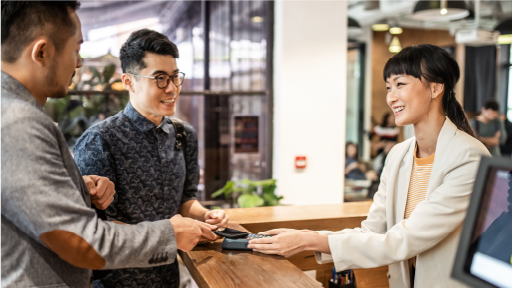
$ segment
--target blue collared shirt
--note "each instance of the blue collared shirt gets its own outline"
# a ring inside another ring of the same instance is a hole
[[[175,131],[171,121],[165,116],[161,124],[157,126],[134,109],[129,102],[125,109],[117,114],[89,128],[80,138],[74,148],[74,157],[82,175],[96,175],[108,177],[115,185],[116,192],[114,200],[106,210],[109,220],[115,220],[130,224],[134,224],[145,221],[153,221],[170,218],[179,213],[180,205],[185,202],[196,198],[197,187],[199,180],[198,151],[197,134],[190,124],[184,123],[187,134],[187,164],[182,150],[175,150]],[[154,284],[158,287],[175,287],[170,283],[163,283],[170,280],[166,274],[175,274],[169,276],[178,277],[177,269],[172,271],[156,268],[116,270],[101,282],[121,284],[123,287]],[[141,278],[140,273],[149,274]],[[179,278],[174,280],[179,284]]]

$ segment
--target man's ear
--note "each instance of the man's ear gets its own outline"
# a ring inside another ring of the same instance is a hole
[[[125,73],[123,73],[121,79],[125,89],[133,93],[135,93],[134,87],[133,84],[133,76],[129,75]]]
[[[31,56],[32,61],[38,65],[42,67],[46,65],[51,58],[53,58],[55,52],[54,49],[53,45],[49,43],[48,39],[45,37],[41,37],[36,40],[32,47]]]

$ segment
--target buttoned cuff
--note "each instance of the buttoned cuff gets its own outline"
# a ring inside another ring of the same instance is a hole
[[[168,242],[167,247],[162,247],[164,251],[157,253],[153,254],[151,258],[148,260],[148,264],[153,265],[167,265],[173,263],[177,258],[177,254],[178,250],[177,247],[177,243],[174,231],[174,227],[169,219],[162,220],[156,221],[152,223],[159,223],[160,229],[164,229],[170,234],[170,238],[166,239],[161,239]]]

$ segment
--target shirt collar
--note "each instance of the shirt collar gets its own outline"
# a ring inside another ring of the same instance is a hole
[[[8,91],[12,93],[7,97],[24,101],[29,103],[36,107],[42,111],[43,109],[37,101],[23,85],[19,81],[8,74],[2,71],[1,74],[1,88]]]
[[[152,122],[148,119],[142,115],[132,106],[129,101],[124,110],[124,114],[131,120],[140,131],[145,132],[155,128],[161,128],[164,132],[169,133],[170,129],[171,121],[167,117],[163,117],[163,120],[161,124],[157,126]]]

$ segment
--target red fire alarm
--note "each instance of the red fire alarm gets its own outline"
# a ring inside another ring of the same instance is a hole
[[[306,156],[296,156],[295,161],[295,167],[301,169],[306,168],[307,163],[306,158]]]

